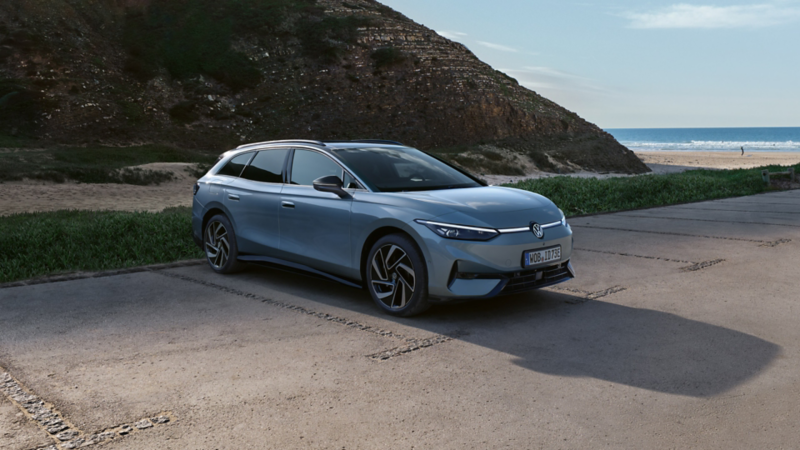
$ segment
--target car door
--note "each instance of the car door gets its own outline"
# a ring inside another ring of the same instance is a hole
[[[222,168],[216,174],[216,179],[211,188],[211,194],[223,204],[237,236],[237,244],[240,250],[247,247],[247,244],[243,242],[239,234],[240,222],[241,217],[246,213],[249,204],[247,190],[242,188],[240,176],[244,169],[256,153],[253,152],[247,152],[233,158]]]
[[[290,149],[268,149],[257,152],[236,181],[228,186],[228,201],[237,203],[236,222],[237,241],[240,253],[276,257],[280,257],[280,197],[283,186],[283,171]]]
[[[313,180],[324,176],[335,175],[342,179],[344,170],[330,157],[320,152],[306,149],[294,149],[289,166],[289,183],[285,185],[281,195],[280,222],[280,249],[288,259],[330,273],[344,275],[351,273],[352,261],[350,247],[350,221],[352,198],[341,198],[336,194],[317,191],[313,187]]]

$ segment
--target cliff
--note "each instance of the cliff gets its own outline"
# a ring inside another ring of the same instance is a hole
[[[565,171],[581,169],[634,173],[648,171],[636,156],[596,126],[526,88],[477,59],[465,46],[451,41],[372,0],[7,0],[0,4],[0,134],[30,137],[58,143],[100,143],[117,146],[145,142],[162,142],[185,146],[225,147],[244,142],[290,138],[333,139],[377,138],[397,140],[430,151],[482,172],[519,173],[522,166]]]

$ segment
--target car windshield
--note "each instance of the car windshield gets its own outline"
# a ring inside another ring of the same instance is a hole
[[[368,148],[341,148],[332,150],[342,161],[374,191],[387,192],[417,191],[477,187],[482,185],[476,181],[452,167],[416,149],[405,147],[370,147]]]

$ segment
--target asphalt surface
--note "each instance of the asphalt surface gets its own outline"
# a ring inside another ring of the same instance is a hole
[[[437,307],[417,318],[397,319],[380,314],[365,291],[260,267],[232,276],[216,276],[205,265],[0,289],[0,449],[28,450],[58,443],[110,449],[251,449],[324,448],[328,449],[643,448],[798,448],[800,408],[800,190],[758,196],[572,219],[577,249],[572,259],[579,278],[552,288],[483,302]],[[45,420],[62,430],[63,443],[46,432]]]

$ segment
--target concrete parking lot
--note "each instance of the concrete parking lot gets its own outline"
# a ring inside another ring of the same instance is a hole
[[[365,291],[256,266],[235,276],[217,276],[203,265],[0,289],[0,448],[14,450],[85,447],[117,449],[276,449],[299,448],[351,449],[706,448],[797,448],[800,435],[800,190],[756,196],[572,219],[576,249],[573,260],[579,278],[541,291],[475,303],[436,307],[420,317],[399,320],[379,313]]]

